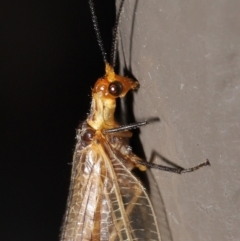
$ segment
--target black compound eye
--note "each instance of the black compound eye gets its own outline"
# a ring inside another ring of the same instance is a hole
[[[93,130],[89,129],[83,134],[82,139],[83,141],[88,142],[92,141],[93,138],[95,133],[94,132]]]
[[[114,96],[118,96],[121,95],[121,94],[123,90],[123,86],[119,81],[115,81],[111,83],[108,88],[109,93]]]

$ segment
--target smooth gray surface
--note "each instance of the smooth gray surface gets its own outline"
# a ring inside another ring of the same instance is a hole
[[[240,166],[240,69],[240,2],[236,0],[210,0],[206,1],[188,0],[163,1],[159,0],[126,0],[119,28],[120,32],[119,40],[120,62],[122,68],[126,66],[140,82],[141,88],[134,96],[134,112],[137,120],[141,120],[151,117],[158,117],[162,120],[141,129],[141,138],[147,158],[150,159],[152,151],[156,151],[176,164],[185,167],[195,166],[208,158],[213,166],[204,168],[194,173],[179,175],[152,170],[162,196],[172,238],[166,237],[162,231],[162,240],[185,241],[240,241],[240,180],[239,176]],[[155,158],[154,163],[165,164],[161,159]]]

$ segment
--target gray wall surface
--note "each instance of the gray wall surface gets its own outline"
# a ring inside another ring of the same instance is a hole
[[[211,167],[206,167],[196,172],[180,175],[155,170],[151,170],[160,193],[151,191],[155,205],[161,205],[165,212],[166,217],[161,216],[161,208],[156,208],[156,212],[160,225],[162,240],[185,241],[240,241],[240,180],[239,176],[240,166],[240,60],[240,0],[214,0],[203,1],[193,0],[177,0],[173,1],[153,0],[126,0],[119,27],[119,47],[120,67],[129,69],[139,82],[141,86],[138,92],[134,94],[134,113],[137,121],[153,117],[159,117],[160,121],[141,128],[140,138],[143,145],[147,160],[151,159],[152,154],[156,152],[175,164],[186,168],[194,166],[204,161],[207,157],[211,163]],[[168,165],[155,154],[154,163]]]

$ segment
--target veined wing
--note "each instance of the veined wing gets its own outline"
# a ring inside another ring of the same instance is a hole
[[[112,150],[106,141],[95,141],[83,148],[82,144],[76,146],[74,157],[69,199],[68,200],[68,206],[62,231],[61,241],[130,241],[134,240],[139,241],[147,241],[160,240],[160,237],[153,210],[148,197],[143,187],[122,162],[113,152],[107,153]],[[107,152],[105,146],[109,147]]]
[[[116,157],[108,161],[109,169],[112,168],[113,179],[111,179],[115,181],[115,192],[110,195],[111,200],[116,200],[119,198],[117,196],[120,191],[120,197],[118,201],[112,203],[112,209],[116,216],[118,221],[117,226],[118,230],[118,234],[115,230],[111,233],[114,234],[115,232],[115,240],[113,235],[113,239],[108,239],[116,241],[121,240],[153,241],[153,240],[157,241],[161,240],[157,224],[155,215],[150,201],[148,196],[144,188],[141,184],[126,167],[123,163],[121,159]]]

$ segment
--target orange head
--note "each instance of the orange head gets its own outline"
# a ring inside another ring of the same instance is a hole
[[[105,69],[106,73],[104,77],[97,80],[92,91],[92,101],[90,113],[88,117],[87,121],[90,126],[96,130],[100,130],[105,129],[112,128],[116,126],[114,119],[114,114],[116,106],[116,98],[125,96],[129,90],[133,90],[139,88],[139,83],[129,78],[117,75],[109,64],[107,64]]]

